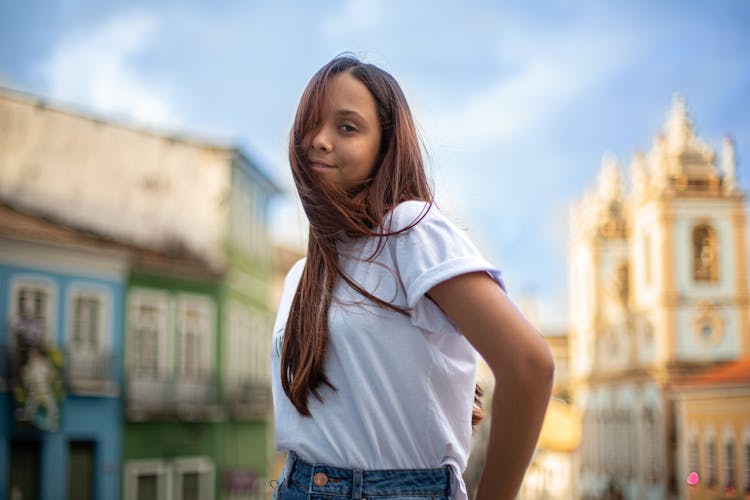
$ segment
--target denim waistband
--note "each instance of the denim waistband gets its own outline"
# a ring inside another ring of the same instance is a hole
[[[336,467],[319,464],[311,464],[301,459],[294,451],[289,451],[285,467],[287,472],[285,482],[291,481],[310,494],[329,494],[354,499],[393,495],[429,495],[451,497],[453,488],[453,473],[449,466],[431,469],[410,469],[362,470]]]

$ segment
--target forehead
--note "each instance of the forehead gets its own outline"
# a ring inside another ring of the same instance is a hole
[[[326,86],[325,99],[324,105],[327,112],[343,114],[357,113],[367,120],[373,120],[377,121],[377,113],[375,100],[368,88],[359,80],[348,72],[344,72],[333,76],[328,82]]]

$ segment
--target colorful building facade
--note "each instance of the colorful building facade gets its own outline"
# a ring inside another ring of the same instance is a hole
[[[26,498],[69,499],[119,498],[122,460],[122,372],[123,308],[127,276],[124,254],[113,248],[104,248],[95,239],[18,212],[6,206],[0,206],[0,317],[5,319],[0,325],[0,469],[0,499]]]
[[[114,123],[11,92],[0,93],[0,112],[5,116],[0,141],[0,198],[8,206],[113,245],[120,262],[117,293],[112,292],[110,307],[117,309],[117,389],[117,462],[110,467],[117,484],[114,490],[91,498],[146,498],[251,499],[265,496],[272,457],[268,363],[271,328],[271,253],[268,249],[267,205],[278,189],[248,156],[236,147]],[[58,477],[47,469],[57,462],[40,461],[36,481],[58,489]],[[37,498],[67,498],[49,490],[43,485]],[[51,263],[62,262],[55,254],[44,258]],[[99,419],[94,410],[89,417]]]
[[[750,358],[746,357],[739,360],[727,363],[694,376],[682,382],[673,392],[676,405],[677,427],[682,430],[679,434],[677,465],[679,481],[680,497],[692,500],[705,500],[719,498],[747,499],[750,495]]]

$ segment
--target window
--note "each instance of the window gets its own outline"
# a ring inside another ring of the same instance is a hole
[[[237,302],[230,302],[228,309],[228,333],[225,337],[226,367],[227,378],[233,382],[250,381],[257,383],[268,383],[270,371],[270,360],[269,356],[271,327],[267,325],[262,311],[254,309]]]
[[[736,488],[735,463],[736,465],[735,456],[735,445],[732,439],[730,438],[726,440],[724,448],[725,453],[724,468],[724,489],[732,491]]]
[[[125,474],[125,500],[159,500],[169,498],[169,470],[165,463],[159,460],[140,460],[127,463]]]
[[[95,352],[99,350],[100,344],[100,333],[101,303],[97,297],[78,296],[74,299],[73,314],[73,325],[71,334],[71,347],[76,350],[91,351]]]
[[[110,318],[110,300],[108,290],[87,283],[72,286],[68,294],[67,307],[67,375],[74,391],[77,383],[88,382],[96,380],[101,381],[110,380],[112,367],[109,356],[111,331],[106,327]],[[90,385],[87,390],[92,390]]]
[[[621,305],[626,307],[628,304],[630,292],[629,287],[629,267],[627,262],[621,262],[617,268],[613,280],[613,289],[615,290]]]
[[[124,500],[159,500],[167,498],[177,500],[213,500],[215,484],[214,464],[208,459],[203,457],[179,458],[172,461],[156,460],[144,460],[132,461],[126,464],[125,491]]]
[[[699,469],[699,445],[697,436],[693,435],[690,439],[688,447],[688,473],[697,472]]]
[[[638,434],[636,430],[636,420],[633,415],[633,412],[627,411],[627,427],[628,425],[627,438],[628,442],[627,445],[629,449],[628,476],[632,478],[637,475],[639,458],[638,455]]]
[[[656,411],[651,408],[645,408],[643,419],[644,439],[644,451],[645,455],[644,466],[646,479],[651,482],[656,482],[659,477],[659,463],[658,452],[660,445],[659,441],[658,424],[656,418]]]
[[[185,458],[176,460],[173,462],[175,500],[212,500],[214,491],[214,468],[213,464],[210,460],[203,458]]]
[[[129,322],[130,342],[129,359],[132,375],[138,378],[155,378],[164,373],[166,360],[167,312],[167,300],[166,295],[160,292],[145,290],[136,290],[131,293],[130,301]]]
[[[54,341],[55,312],[54,307],[54,287],[52,281],[39,277],[24,277],[11,280],[11,321],[14,329],[18,335],[22,335],[27,342],[39,344],[49,343]]]
[[[214,321],[214,307],[210,299],[206,297],[183,295],[178,298],[177,305],[177,318],[175,342],[175,364],[177,376],[195,380],[206,378],[211,371],[212,353],[215,336]]]
[[[719,276],[718,261],[718,245],[716,231],[713,227],[707,224],[702,224],[695,226],[692,232],[693,258],[693,277],[695,281],[704,281],[712,282],[717,281]]]
[[[706,452],[705,473],[706,485],[710,488],[715,487],[717,482],[716,471],[716,444],[713,436],[711,434],[706,441]]]
[[[75,353],[95,354],[109,351],[109,333],[106,326],[109,315],[109,297],[106,290],[99,290],[83,285],[71,287],[69,303],[69,326],[68,341],[69,349]]]

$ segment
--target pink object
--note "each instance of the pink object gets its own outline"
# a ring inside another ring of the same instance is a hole
[[[693,471],[693,472],[689,473],[687,477],[687,481],[688,485],[693,486],[697,485],[698,484],[700,480],[699,475],[697,472]]]

